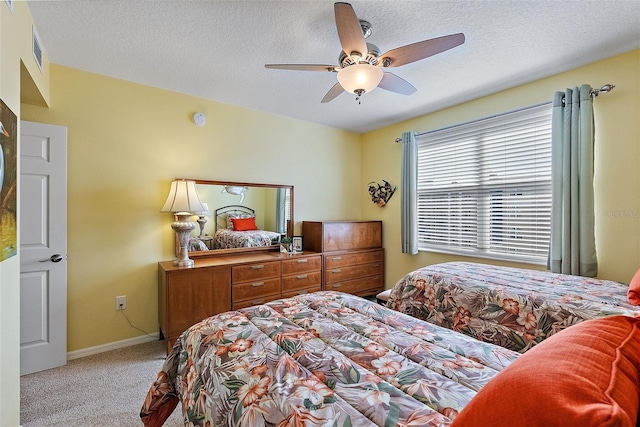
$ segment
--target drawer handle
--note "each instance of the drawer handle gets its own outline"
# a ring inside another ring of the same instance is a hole
[[[264,300],[262,299],[260,300],[255,300],[251,303],[254,304],[263,304],[264,302]]]
[[[332,287],[334,288],[338,288],[342,286],[340,283],[336,283],[338,284],[333,284]]]
[[[258,282],[256,283],[252,283],[251,287],[258,287],[263,286],[266,284],[263,282]]]
[[[297,279],[307,279],[308,277],[308,275],[306,274],[301,274],[303,275],[299,275],[298,274]]]
[[[332,257],[332,260],[337,261],[341,260],[342,258],[339,256],[335,256],[337,257]]]
[[[262,269],[264,268],[264,265],[252,265],[251,268],[255,270]]]
[[[332,273],[340,273],[341,271],[341,269],[336,269],[332,270]]]
[[[306,259],[301,259],[297,260],[297,263],[301,264],[302,263],[306,263],[309,261]]]
[[[303,291],[299,291],[298,294],[299,295],[307,294],[309,292],[305,290]]]

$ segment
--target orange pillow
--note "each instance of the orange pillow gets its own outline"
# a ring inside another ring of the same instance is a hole
[[[636,427],[640,397],[640,319],[623,316],[613,316],[589,320],[570,327],[552,336],[525,353],[485,385],[453,421],[452,427],[483,426],[551,426],[574,427],[597,426]]]
[[[640,268],[635,274],[630,282],[627,294],[628,300],[630,304],[635,305],[640,305]]]
[[[248,218],[231,218],[233,226],[233,231],[242,231],[257,230],[256,222],[255,221],[255,217],[250,217]]]

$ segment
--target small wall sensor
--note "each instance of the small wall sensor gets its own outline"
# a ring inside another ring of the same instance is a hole
[[[193,121],[196,125],[200,126],[204,126],[206,123],[206,118],[204,114],[198,112],[193,115]]]

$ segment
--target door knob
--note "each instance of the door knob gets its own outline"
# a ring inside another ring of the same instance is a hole
[[[63,257],[59,254],[55,254],[50,257],[50,258],[38,261],[41,262],[46,262],[50,261],[56,263],[62,261]]]

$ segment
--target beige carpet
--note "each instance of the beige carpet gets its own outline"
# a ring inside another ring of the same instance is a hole
[[[38,427],[53,426],[60,427],[89,426],[143,426],[138,415],[147,392],[163,363],[165,355],[164,341],[154,341],[69,361],[68,365],[21,377],[21,422],[24,427]],[[182,425],[179,405],[164,425],[171,427]]]

